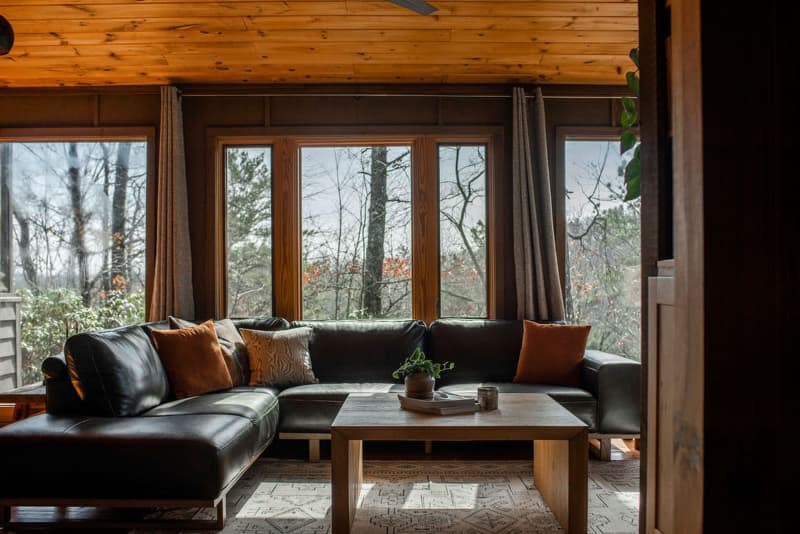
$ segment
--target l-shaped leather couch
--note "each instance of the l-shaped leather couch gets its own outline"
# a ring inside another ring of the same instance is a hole
[[[217,508],[216,528],[224,523],[225,494],[275,438],[309,440],[312,456],[318,456],[319,439],[329,437],[330,425],[349,393],[403,392],[403,385],[391,380],[391,372],[418,346],[436,361],[454,361],[455,369],[443,375],[436,386],[448,391],[475,392],[479,384],[497,385],[500,392],[545,392],[589,425],[590,435],[605,439],[611,436],[638,437],[640,426],[640,363],[614,355],[587,349],[581,370],[581,387],[513,383],[523,330],[521,321],[441,319],[428,326],[417,320],[290,322],[272,317],[234,320],[238,328],[273,330],[302,326],[313,327],[309,348],[317,383],[283,389],[249,386],[173,401],[167,379],[149,335],[149,329],[170,327],[166,321],[75,335],[65,345],[81,371],[82,401],[74,388],[64,355],[48,357],[43,364],[47,395],[47,412],[0,429],[0,458],[4,459],[0,490],[0,507],[7,522],[11,505],[52,505],[80,503],[115,506],[208,506]]]

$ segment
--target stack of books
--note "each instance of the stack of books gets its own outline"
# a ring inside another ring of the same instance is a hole
[[[446,392],[436,391],[432,399],[417,399],[408,397],[402,394],[398,394],[400,404],[403,409],[439,415],[450,415],[468,413],[473,413],[479,411],[479,405],[474,397],[464,396]]]

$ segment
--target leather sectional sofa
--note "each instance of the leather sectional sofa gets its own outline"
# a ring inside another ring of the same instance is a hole
[[[147,330],[168,327],[167,321],[72,336],[66,348],[83,368],[81,386],[93,391],[82,401],[73,387],[64,355],[50,357],[43,363],[47,393],[47,413],[0,429],[0,457],[7,459],[0,485],[0,507],[7,522],[10,505],[84,504],[139,507],[158,506],[204,506],[217,508],[216,528],[224,522],[225,494],[275,438],[309,440],[312,459],[318,458],[319,440],[329,438],[330,425],[348,393],[404,391],[402,384],[391,381],[391,372],[418,346],[436,361],[455,361],[456,369],[444,375],[437,386],[449,391],[474,392],[479,384],[496,384],[501,392],[542,392],[550,395],[589,425],[592,436],[638,436],[640,420],[640,364],[618,356],[586,350],[580,388],[535,384],[512,384],[522,337],[521,321],[443,319],[429,325],[413,320],[288,322],[280,317],[236,320],[238,328],[272,330],[311,325],[310,357],[319,383],[283,389],[250,386],[171,401],[168,383]]]

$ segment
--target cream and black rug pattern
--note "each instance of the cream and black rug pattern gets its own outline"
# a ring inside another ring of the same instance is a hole
[[[353,530],[357,533],[396,534],[434,532],[438,534],[481,534],[548,533],[561,532],[559,525],[534,486],[530,461],[479,461],[437,462],[367,461],[364,465],[365,481]],[[324,534],[330,532],[330,463],[261,459],[249,470],[228,495],[228,519],[223,534]],[[638,533],[639,483],[639,460],[620,460],[609,462],[590,461],[589,490],[589,533]],[[212,516],[214,511],[201,510],[194,517],[199,519]],[[185,511],[175,511],[173,517],[185,516]]]

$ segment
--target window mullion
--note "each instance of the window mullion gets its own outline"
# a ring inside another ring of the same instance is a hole
[[[439,199],[438,162],[436,140],[430,137],[421,137],[414,140],[412,156],[412,263],[412,303],[413,317],[430,323],[439,317],[439,226],[438,209]]]
[[[299,157],[298,145],[295,139],[289,138],[277,139],[274,145],[273,158],[274,177],[273,182],[273,267],[274,315],[291,320],[302,320],[302,291],[301,272],[302,268],[301,247],[301,223]]]

